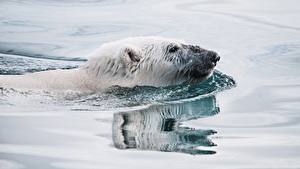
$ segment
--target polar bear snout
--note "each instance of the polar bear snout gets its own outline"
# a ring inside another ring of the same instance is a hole
[[[201,60],[207,64],[212,64],[210,65],[216,66],[216,63],[220,60],[220,56],[215,52],[210,50],[207,50],[196,45],[186,45],[182,44],[183,48],[185,48],[189,51],[188,54],[191,58],[196,58],[196,60]]]
[[[213,51],[209,51],[208,54],[209,59],[213,64],[215,67],[217,63],[220,59],[220,56],[215,52]]]
[[[217,63],[220,59],[220,57],[216,52],[204,49],[197,47],[198,51],[193,50],[193,53],[191,57],[192,61],[192,62],[185,67],[190,70],[188,71],[191,78],[192,77],[194,79],[202,79],[208,77],[211,73],[215,67]]]

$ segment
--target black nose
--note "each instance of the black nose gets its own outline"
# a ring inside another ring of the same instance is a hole
[[[220,57],[216,52],[210,51],[208,54],[209,58],[211,61],[212,62],[216,64],[220,59]]]

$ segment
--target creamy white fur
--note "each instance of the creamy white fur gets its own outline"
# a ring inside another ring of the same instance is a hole
[[[101,90],[114,85],[130,87],[138,85],[163,86],[179,84],[185,81],[185,77],[177,76],[175,73],[179,67],[165,60],[166,53],[165,53],[167,46],[171,44],[180,45],[183,41],[158,37],[134,37],[112,42],[106,43],[99,47],[96,51],[89,55],[89,60],[84,66],[70,70],[54,70],[21,75],[0,75],[0,86],[7,88],[36,89],[63,90],[92,91]],[[129,57],[133,55],[135,57]]]

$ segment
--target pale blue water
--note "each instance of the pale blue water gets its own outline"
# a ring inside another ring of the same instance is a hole
[[[88,95],[73,92],[55,93],[44,91],[17,91],[13,89],[2,90],[0,94],[0,169],[20,168],[37,169],[52,169],[63,168],[67,169],[100,168],[179,168],[300,168],[300,67],[300,3],[296,0],[211,0],[165,1],[151,0],[147,1],[133,0],[47,1],[30,0],[26,1],[0,1],[0,74],[17,74],[62,68],[68,69],[80,66],[85,62],[87,54],[103,43],[131,36],[146,35],[155,35],[181,39],[216,51],[222,56],[216,71],[211,78],[200,84],[192,86],[186,85],[161,88],[147,87],[124,88],[114,87],[107,92]]]

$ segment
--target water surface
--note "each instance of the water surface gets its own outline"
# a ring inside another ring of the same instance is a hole
[[[217,51],[222,56],[216,71],[211,78],[201,84],[160,88],[146,87],[125,88],[113,87],[108,92],[89,95],[73,92],[53,93],[46,91],[18,91],[14,89],[3,89],[0,94],[0,168],[37,168],[50,169],[65,168],[69,169],[98,168],[205,168],[300,168],[300,115],[300,68],[300,6],[298,0],[212,0],[164,1],[152,0],[148,1],[130,0],[49,1],[25,0],[0,1],[0,74],[19,74],[56,69],[70,69],[84,64],[87,55],[102,43],[131,36],[154,35],[183,39],[189,43],[198,44],[203,47]]]

